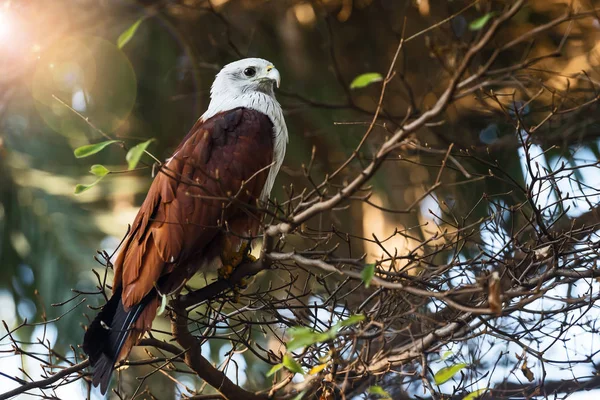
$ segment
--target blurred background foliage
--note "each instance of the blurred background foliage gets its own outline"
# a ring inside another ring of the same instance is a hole
[[[301,171],[315,147],[314,179],[320,179],[340,165],[358,144],[377,105],[381,84],[350,90],[350,81],[361,73],[376,72],[385,75],[400,40],[433,25],[468,6],[472,1],[400,0],[211,0],[118,1],[114,0],[40,0],[27,2],[0,0],[0,316],[11,328],[24,321],[59,317],[74,303],[61,307],[48,306],[72,297],[71,289],[93,291],[97,281],[92,271],[96,249],[114,250],[133,219],[151,181],[151,169],[112,175],[81,195],[72,194],[76,183],[91,183],[96,178],[88,172],[90,164],[103,164],[112,171],[126,171],[125,154],[118,146],[84,159],[73,157],[74,148],[104,140],[100,130],[131,145],[156,137],[149,150],[161,159],[168,157],[208,104],[210,86],[216,72],[226,63],[250,55],[272,60],[284,78],[278,97],[284,108],[290,135],[287,157],[272,196],[284,199],[282,185],[309,186]],[[381,122],[363,153],[366,157],[403,120],[408,109],[417,114],[431,107],[447,83],[457,61],[480,31],[468,26],[487,12],[501,7],[505,2],[482,0],[452,20],[406,43],[387,93]],[[545,94],[526,106],[535,111],[520,110],[530,124],[542,119],[559,98],[550,94],[570,90],[571,99],[588,98],[599,78],[600,34],[598,20],[587,19],[557,26],[550,34],[529,42],[503,56],[493,68],[500,69],[517,59],[553,54],[569,29],[570,38],[561,49],[561,57],[549,58],[527,70],[533,86],[549,88]],[[420,134],[420,142],[444,151],[452,143],[487,160],[499,160],[517,181],[524,182],[518,139],[499,103],[476,91],[449,108],[443,125],[429,127]],[[401,210],[420,198],[435,179],[435,170],[425,167],[431,153],[410,149],[405,160],[389,162],[373,182],[376,189],[372,203]],[[560,156],[576,164],[582,152],[598,159],[599,114],[595,103],[575,114],[558,118],[536,133],[535,142],[544,146],[558,145],[544,156],[549,166]],[[331,222],[356,235],[386,237],[398,229],[416,226],[430,218],[429,204],[410,214],[387,213],[366,204],[352,204],[343,219],[337,214],[314,222],[326,227]],[[531,0],[503,32],[504,40],[518,37],[527,29],[545,23],[564,12],[567,0]],[[483,192],[499,194],[510,190],[496,182],[492,188],[482,180],[469,190],[446,189],[435,194],[462,214],[477,204]],[[80,342],[86,320],[78,309],[55,322],[59,349]],[[534,94],[519,81],[506,80],[494,90],[517,93],[502,105],[508,108]],[[392,239],[400,252],[407,251],[430,232],[424,227],[412,230],[413,239],[399,236]],[[376,259],[381,251],[365,242],[351,251]],[[127,43],[119,48],[116,41],[137,21],[141,21]],[[491,212],[483,201],[468,218],[476,219]],[[486,173],[488,166],[468,159],[469,169]],[[261,386],[262,376],[248,376],[250,386]],[[507,205],[517,201],[509,195],[500,196]],[[220,360],[217,344],[212,353],[214,361]],[[339,181],[358,170],[349,168]],[[453,179],[465,178],[456,170]],[[90,304],[101,304],[97,295]]]

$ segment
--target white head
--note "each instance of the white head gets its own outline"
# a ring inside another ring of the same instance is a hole
[[[246,58],[226,65],[222,69],[216,76],[211,89],[211,99],[216,100],[219,96],[224,95],[231,97],[246,94],[249,92],[262,92],[274,98],[274,84],[279,88],[280,80],[280,75],[278,70],[269,61],[258,58]]]

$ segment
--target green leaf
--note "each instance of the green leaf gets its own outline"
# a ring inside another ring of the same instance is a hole
[[[269,377],[273,375],[278,371],[283,368],[283,365],[284,364],[280,363],[275,365],[267,372],[266,377]]]
[[[144,142],[140,143],[133,147],[129,150],[126,156],[126,160],[128,163],[128,169],[131,170],[135,168],[140,160],[142,155],[146,150],[150,143],[154,141],[154,139],[151,139]]]
[[[452,378],[456,374],[468,365],[465,363],[460,363],[451,366],[445,367],[439,370],[434,376],[434,380],[437,385],[443,384]]]
[[[83,184],[78,184],[76,185],[74,190],[74,194],[78,195],[90,189],[103,179],[103,177],[99,177],[96,181],[92,183],[87,185]]]
[[[99,152],[109,145],[114,143],[121,142],[118,140],[109,140],[103,142],[82,146],[74,150],[74,154],[76,158],[84,158]]]
[[[463,400],[474,400],[485,393],[488,389],[489,388],[484,388],[473,391],[463,398]]]
[[[366,73],[358,76],[351,82],[350,87],[352,89],[356,89],[365,87],[375,82],[379,82],[383,80],[382,74],[378,73]]]
[[[445,352],[444,352],[439,361],[443,361],[447,359],[448,358],[453,355],[453,352],[449,350]]]
[[[132,38],[135,34],[138,28],[145,18],[146,17],[141,17],[119,36],[117,41],[117,45],[119,49],[122,49]]]
[[[93,174],[97,176],[102,177],[111,172],[105,167],[102,165],[96,164],[91,166],[90,171]]]
[[[372,263],[366,265],[361,274],[361,277],[367,289],[370,285],[371,281],[374,276],[375,272],[375,265],[376,264]]]
[[[289,371],[302,374],[304,375],[304,371],[301,366],[290,354],[286,353],[283,358],[282,362],[284,367],[286,367]]]
[[[292,351],[309,346],[316,343],[329,341],[330,340],[335,339],[337,334],[342,327],[353,325],[367,318],[361,314],[357,314],[335,324],[328,330],[324,332],[317,332],[307,327],[293,327],[288,330],[288,334],[291,339],[286,345],[287,351]]]
[[[288,333],[292,339],[286,344],[286,348],[291,351],[305,347],[324,340],[328,340],[328,334],[324,333],[316,332],[309,328],[305,327],[296,327],[288,329]]]
[[[357,314],[357,315],[350,316],[350,317],[340,322],[340,325],[343,327],[350,326],[358,323],[366,319],[365,315],[361,314]]]
[[[469,24],[469,29],[472,31],[476,31],[482,29],[488,22],[496,13],[494,12],[489,12],[483,16],[473,21]]]
[[[379,396],[386,399],[391,399],[391,395],[380,386],[372,386],[367,389],[369,394],[371,394]]]

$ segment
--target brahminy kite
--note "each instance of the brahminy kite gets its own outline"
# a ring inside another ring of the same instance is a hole
[[[161,166],[137,215],[114,263],[113,295],[86,331],[83,346],[93,368],[93,384],[106,393],[115,363],[126,358],[143,334],[151,329],[162,295],[175,292],[198,271],[223,259],[222,250],[238,251],[251,238],[257,236],[261,221],[258,204],[267,200],[284,158],[288,134],[281,107],[274,96],[274,85],[280,86],[280,73],[269,61],[256,58],[247,58],[228,64],[217,74],[211,89],[211,97],[208,109],[199,119],[168,161]]]

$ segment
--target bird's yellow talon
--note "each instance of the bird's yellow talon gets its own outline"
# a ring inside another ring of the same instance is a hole
[[[221,259],[224,266],[227,265],[233,266],[234,268],[244,262],[254,262],[258,259],[250,254],[251,248],[247,242],[243,242],[237,251],[231,250],[230,246],[226,246],[223,250],[221,254]]]
[[[233,286],[232,291],[233,293],[231,301],[235,303],[240,303],[241,291],[247,288],[248,286],[248,281],[246,278],[242,278],[239,282],[239,283]]]
[[[247,262],[256,262],[258,259],[250,254],[251,249],[248,242],[242,243],[237,251],[232,251],[230,246],[226,245],[221,254],[221,258],[223,265],[218,271],[219,278],[224,279],[230,279],[236,267],[241,264]],[[241,295],[241,290],[248,288],[248,279],[243,278],[236,284],[232,288],[233,291],[231,301],[235,303],[239,303]]]
[[[234,270],[234,267],[231,265],[227,264],[218,269],[218,274],[220,278],[225,279],[229,279],[231,276]]]
[[[239,286],[240,289],[246,289],[248,287],[248,283],[249,283],[247,279],[246,278],[242,278],[239,282],[237,286]]]

